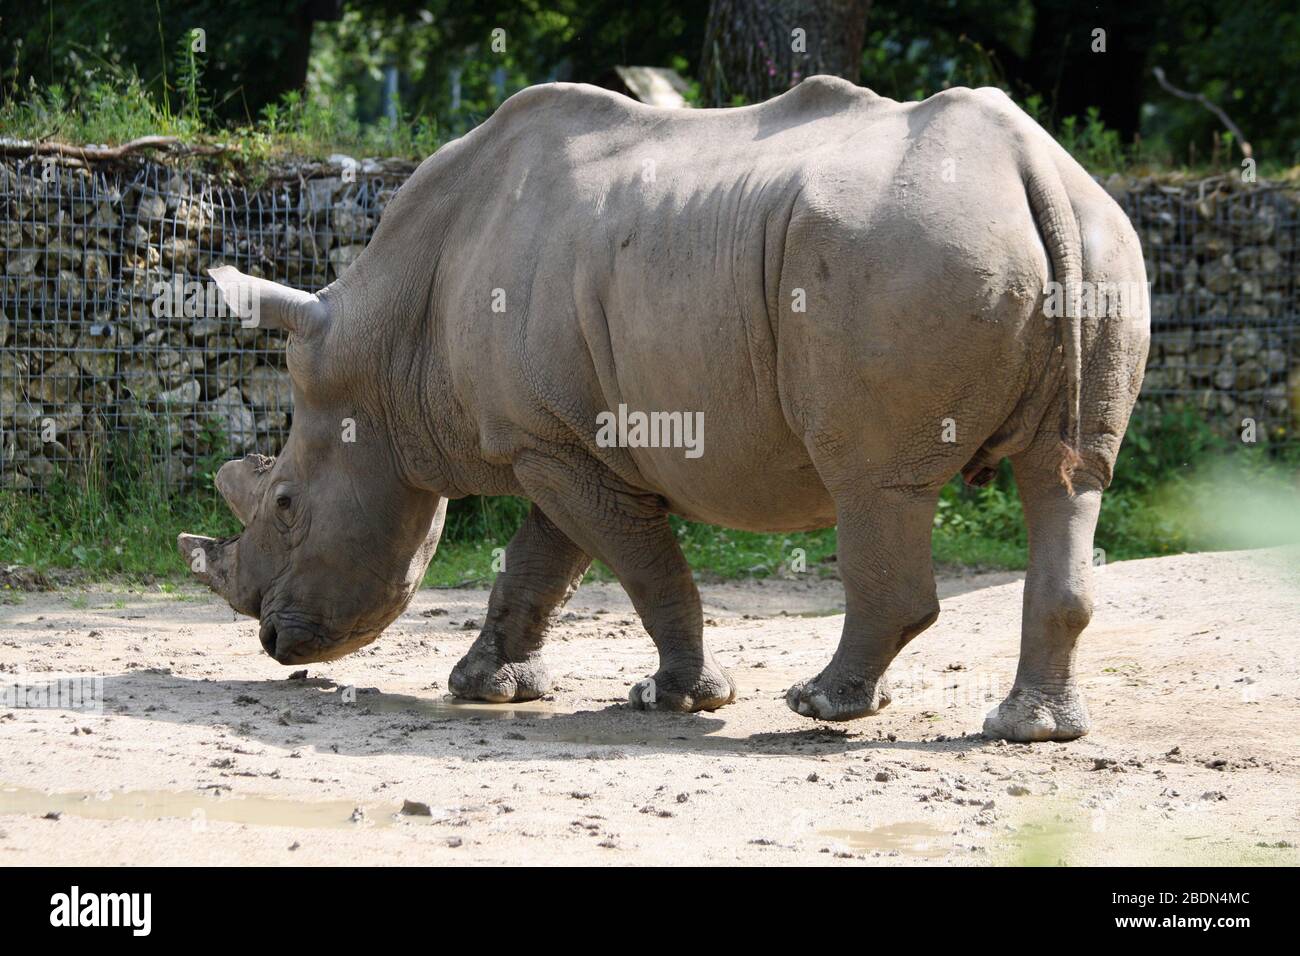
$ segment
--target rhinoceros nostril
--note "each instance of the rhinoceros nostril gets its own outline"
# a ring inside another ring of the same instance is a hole
[[[268,655],[275,657],[276,653],[277,633],[275,625],[273,621],[268,619],[262,622],[259,633],[260,642]]]

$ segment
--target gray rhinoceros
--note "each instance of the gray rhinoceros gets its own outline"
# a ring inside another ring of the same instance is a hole
[[[1144,264],[1137,237],[1119,207],[1060,146],[998,90],[951,89],[921,102],[898,103],[838,79],[813,77],[763,105],[721,110],[660,110],[587,85],[549,84],[518,92],[486,122],[425,161],[391,201],[369,246],[336,282],[312,295],[221,267],[211,272],[228,302],[256,301],[261,325],[286,329],[295,408],[290,438],[276,460],[254,455],[222,466],[216,483],[245,528],[235,539],[180,536],[180,552],[237,611],[260,618],[263,648],[284,665],[331,660],[372,642],[406,607],[436,549],[447,500],[469,495],[524,495],[533,506],[508,547],[480,635],[449,677],[456,697],[497,702],[535,699],[549,690],[540,650],[548,624],[596,556],[618,575],[659,652],[659,670],[629,694],[634,708],[710,711],[734,700],[736,686],[703,642],[700,597],[668,520],[670,514],[733,528],[776,533],[835,526],[847,609],[839,649],[821,673],[790,688],[788,706],[806,717],[838,721],[873,714],[891,700],[884,672],[899,650],[938,617],[929,541],[940,488],[956,473],[981,481],[1004,456],[1012,460],[1028,523],[1030,551],[1018,673],[1008,698],[986,718],[985,733],[1016,740],[1073,739],[1089,728],[1073,672],[1077,637],[1090,619],[1092,540],[1101,498],[1140,385],[1149,336]],[[1112,283],[1137,288],[1124,315],[1087,315],[1089,288]]]

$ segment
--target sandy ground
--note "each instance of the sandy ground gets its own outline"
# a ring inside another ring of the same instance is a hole
[[[1300,555],[1291,551],[1178,556],[1111,565],[1098,575],[1098,610],[1080,651],[1080,673],[1095,724],[1092,735],[1070,744],[1008,745],[979,737],[982,716],[1009,688],[1016,662],[1021,583],[1015,574],[972,575],[942,580],[943,614],[893,664],[894,704],[880,715],[845,725],[814,724],[789,712],[782,698],[788,684],[817,672],[832,654],[842,623],[840,589],[833,580],[705,586],[707,637],[742,689],[737,703],[714,714],[689,716],[635,713],[623,703],[630,684],[654,670],[654,650],[617,585],[583,586],[551,639],[552,697],[529,705],[457,705],[445,698],[446,675],[476,634],[487,594],[477,590],[426,591],[372,648],[297,677],[259,652],[255,625],[205,593],[145,594],[108,589],[22,596],[0,609],[0,678],[11,685],[70,673],[102,676],[102,714],[0,704],[0,864],[303,864],[524,863],[669,864],[1296,863],[1300,832],[1300,653]]]

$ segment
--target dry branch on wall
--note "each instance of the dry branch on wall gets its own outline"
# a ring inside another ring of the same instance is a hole
[[[75,146],[58,142],[42,141],[0,141],[0,153],[7,155],[59,155],[83,161],[108,161],[121,159],[140,151],[158,149],[186,154],[213,155],[228,151],[225,145],[184,144],[176,136],[148,136],[138,138],[117,146]]]

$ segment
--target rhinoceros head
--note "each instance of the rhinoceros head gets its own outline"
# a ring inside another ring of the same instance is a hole
[[[261,646],[280,663],[295,664],[332,660],[370,643],[407,606],[437,548],[447,501],[426,490],[414,488],[402,479],[377,395],[363,394],[378,385],[360,369],[358,356],[329,355],[340,338],[332,333],[333,311],[327,292],[314,296],[222,267],[211,271],[230,307],[259,326],[289,331],[288,362],[294,397],[294,414],[289,438],[277,459],[254,454],[221,466],[215,484],[244,528],[240,535],[222,540],[181,533],[177,547],[195,575],[224,597],[237,612],[259,618]]]

